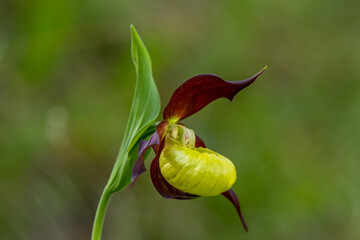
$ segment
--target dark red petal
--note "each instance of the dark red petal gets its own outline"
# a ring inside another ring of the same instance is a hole
[[[196,148],[203,147],[201,148],[206,148],[206,146],[202,139],[196,135],[196,139],[195,146]]]
[[[193,199],[199,197],[199,196],[186,193],[174,187],[168,183],[162,175],[160,170],[159,163],[159,158],[162,148],[160,146],[160,150],[154,160],[152,161],[150,169],[151,177],[153,183],[156,189],[163,198],[168,199],[177,199],[184,200]]]
[[[226,81],[216,75],[208,74],[198,75],[189,79],[176,89],[171,98],[168,104],[165,108],[163,114],[164,119],[177,118],[177,120],[183,119],[197,112],[207,105],[211,102],[219,98],[225,98],[232,100],[239,91],[253,83],[258,76],[266,69],[264,67],[260,72],[248,79],[240,81]]]
[[[144,156],[147,150],[151,147],[160,145],[160,139],[158,134],[156,130],[152,136],[151,136],[149,140],[146,141],[142,140],[140,141],[138,151],[138,158],[135,163],[132,170],[131,185],[129,186],[132,186],[136,180],[142,173],[146,171],[145,165],[144,162]]]
[[[240,206],[240,204],[237,196],[235,192],[231,189],[229,189],[229,190],[221,194],[224,196],[229,200],[231,201],[231,202],[234,206],[235,207],[240,218],[243,226],[246,231],[247,232],[248,232],[248,228],[247,227],[244,219],[241,213]]]

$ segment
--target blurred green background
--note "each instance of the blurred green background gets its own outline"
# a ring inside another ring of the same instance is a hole
[[[164,107],[176,87],[192,76],[202,73],[214,73],[228,80],[246,79],[268,64],[268,69],[253,85],[239,94],[232,103],[225,99],[217,100],[184,123],[202,137],[210,148],[230,158],[237,167],[238,179],[234,187],[239,197],[250,232],[246,234],[232,205],[223,197],[203,198],[191,201],[163,200],[151,184],[149,172],[145,173],[131,190],[126,189],[114,195],[109,207],[104,229],[104,239],[249,239],[360,239],[360,34],[359,1],[311,0],[290,1],[284,0],[167,1],[65,0],[2,0],[0,4],[0,239],[89,239],[96,206],[117,154],[125,127],[134,91],[135,73],[130,56],[130,42],[129,25],[134,24],[152,56],[154,76]]]

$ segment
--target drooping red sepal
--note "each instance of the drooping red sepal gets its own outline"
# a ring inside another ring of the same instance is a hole
[[[148,141],[142,140],[140,141],[138,151],[138,158],[135,163],[132,170],[132,174],[130,187],[131,187],[139,176],[146,171],[145,165],[144,162],[144,157],[147,150],[151,147],[153,147],[154,151],[157,153],[160,146],[161,140],[163,139],[165,130],[168,123],[165,121],[163,121],[158,124],[157,129]]]
[[[256,79],[265,69],[265,68],[258,73],[248,79],[240,81],[226,81],[216,75],[206,74],[198,75],[189,79],[176,89],[171,98],[168,104],[164,109],[163,116],[165,120],[172,118],[179,120],[183,119],[197,112],[213,101],[219,98],[225,98],[232,100],[239,91],[253,83]]]
[[[186,193],[174,187],[168,183],[162,175],[161,172],[159,164],[159,159],[163,146],[163,144],[162,144],[157,155],[153,161],[152,161],[150,169],[151,178],[154,186],[161,196],[166,199],[175,199],[186,200],[193,199],[199,197],[199,196]]]
[[[221,194],[224,196],[233,204],[236,209],[239,216],[242,224],[246,232],[248,232],[248,229],[245,221],[243,216],[242,215],[240,207],[240,204],[237,196],[235,192],[231,189],[229,189],[229,190]]]

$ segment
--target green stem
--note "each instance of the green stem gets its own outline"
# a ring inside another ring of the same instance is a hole
[[[100,199],[96,212],[96,213],[93,225],[92,234],[92,240],[101,240],[101,236],[102,232],[103,224],[107,208],[112,194],[105,188]]]

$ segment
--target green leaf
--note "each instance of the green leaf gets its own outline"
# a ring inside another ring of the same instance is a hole
[[[139,141],[148,137],[156,131],[156,124],[154,122],[158,116],[160,111],[160,98],[152,75],[151,60],[148,52],[136,31],[133,25],[130,26],[132,41],[132,58],[135,66],[137,78],[134,96],[129,118],[122,143],[114,166],[107,184],[101,196],[96,212],[92,232],[92,240],[101,240],[102,228],[108,204],[113,193],[120,190],[130,183],[131,179],[131,170],[134,163],[137,158],[137,150]]]
[[[130,183],[131,177],[131,169],[137,157],[136,151],[139,140],[147,137],[155,131],[154,125],[152,125],[158,116],[160,111],[160,98],[152,74],[151,60],[148,51],[137,33],[133,25],[130,26],[132,41],[132,59],[136,70],[137,80],[135,89],[135,93],[129,118],[120,150],[106,188],[108,191],[113,192],[118,191]]]

